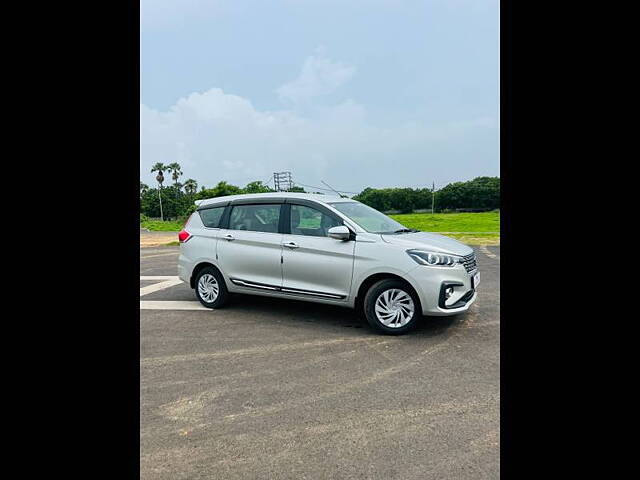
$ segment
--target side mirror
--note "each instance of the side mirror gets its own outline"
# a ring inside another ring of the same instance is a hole
[[[345,226],[336,226],[328,229],[328,237],[339,240],[349,240],[351,233],[349,229]]]

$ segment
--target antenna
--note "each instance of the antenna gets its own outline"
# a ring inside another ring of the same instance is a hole
[[[323,180],[320,181],[327,186],[335,193],[341,198],[348,198],[347,196],[343,195],[332,187],[327,183]]]

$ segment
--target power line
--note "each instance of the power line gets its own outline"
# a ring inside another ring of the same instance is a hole
[[[303,186],[320,190],[327,191],[342,193],[355,194],[361,193],[359,192],[353,192],[335,189],[335,190],[330,189],[322,187],[314,186],[301,183],[296,181],[295,184],[302,186]]]
[[[323,180],[321,180],[322,183],[328,187],[335,193],[337,193],[339,197],[346,197],[346,195],[344,195],[333,188],[333,187]]]
[[[299,182],[293,180],[292,175],[290,171],[286,171],[284,172],[274,172],[272,178],[265,182],[263,182],[266,186],[273,178],[275,191],[288,191],[296,185],[310,188],[318,190],[341,194],[350,194],[355,195],[361,192],[348,191],[335,189],[330,186],[323,181],[328,188],[310,185]]]

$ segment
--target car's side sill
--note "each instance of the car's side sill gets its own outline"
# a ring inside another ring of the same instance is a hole
[[[259,288],[259,289],[275,291],[279,290],[279,287],[272,286],[264,284],[260,284],[249,282],[242,280],[231,278],[232,282],[237,285],[242,286],[253,288]]]
[[[234,284],[239,286],[279,292],[292,294],[335,299],[341,300],[346,298],[346,295],[341,295],[329,293],[321,292],[277,286],[253,282],[234,278],[229,278]]]
[[[343,299],[347,296],[334,294],[319,292],[283,287],[279,290],[285,293],[301,294],[306,295],[322,297],[328,298],[339,299]]]

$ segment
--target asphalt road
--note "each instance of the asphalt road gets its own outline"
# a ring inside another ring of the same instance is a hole
[[[361,479],[499,479],[499,435],[500,247],[475,247],[482,278],[478,298],[468,313],[459,316],[425,318],[411,334],[395,337],[378,335],[354,315],[352,310],[310,303],[237,295],[225,309],[213,311],[140,310],[140,402],[140,466],[142,479]],[[176,276],[177,247],[141,249],[140,276]],[[194,292],[185,285],[177,285],[144,295],[141,300],[194,301]],[[159,282],[141,279],[141,288]]]

